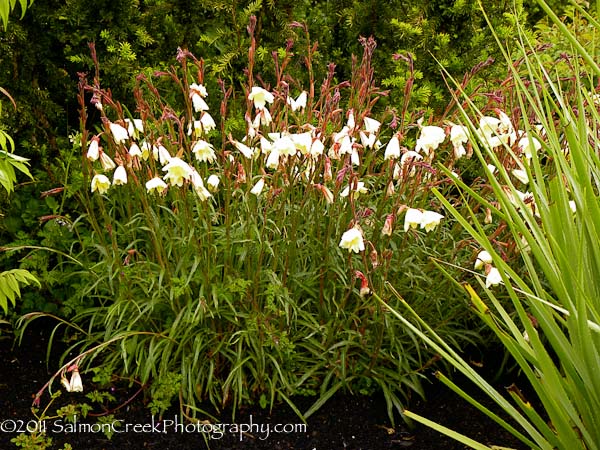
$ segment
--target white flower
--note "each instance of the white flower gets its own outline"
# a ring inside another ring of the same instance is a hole
[[[427,232],[432,231],[439,224],[441,219],[445,217],[441,214],[431,211],[423,211],[421,218],[420,228],[423,229]]]
[[[499,271],[495,267],[491,267],[486,277],[486,287],[488,288],[502,283],[502,277]]]
[[[532,153],[538,151],[542,148],[541,144],[538,139],[532,136],[529,137],[525,136],[518,141],[518,146],[528,160],[532,158]],[[533,149],[532,147],[533,144]]]
[[[436,150],[441,143],[445,140],[446,136],[444,129],[440,127],[436,126],[424,126],[421,130],[420,137],[417,139],[415,151],[417,152],[424,151],[426,155],[429,155],[430,151]]]
[[[96,161],[99,157],[100,154],[99,139],[96,135],[91,140],[91,141],[88,148],[86,156],[88,160],[92,161]]]
[[[168,173],[164,177],[172,186],[176,185],[182,187],[184,179],[189,180],[191,176],[192,172],[192,168],[184,161],[177,157],[173,157],[162,169]]]
[[[394,173],[393,175],[394,179],[398,179],[402,175],[413,176],[415,172],[416,168],[414,164],[415,162],[423,159],[423,156],[416,152],[411,150],[403,153],[400,160],[400,164],[396,164],[394,168]],[[407,174],[406,172],[409,167],[410,170]]]
[[[132,157],[138,156],[136,157],[143,157],[143,154],[140,148],[137,144],[138,143],[133,142],[131,146],[130,145],[129,154]]]
[[[140,119],[135,119],[131,120],[129,119],[125,119],[125,121],[127,125],[127,131],[129,136],[132,137],[137,138],[138,134],[139,133],[143,133],[144,129],[143,125],[143,121]]]
[[[365,148],[372,148],[376,147],[376,135],[374,134],[366,133],[360,130],[359,134],[362,146]]]
[[[370,134],[377,134],[378,131],[382,123],[374,119],[367,117],[365,117],[363,123],[366,132]]]
[[[267,159],[265,163],[265,166],[269,169],[277,169],[279,165],[279,161],[281,155],[279,151],[275,149],[272,149],[269,153]]]
[[[193,83],[189,86],[190,92],[191,93],[195,93],[199,95],[204,98],[208,97],[208,93],[204,85],[195,83]]]
[[[207,181],[208,189],[212,192],[218,191],[217,190],[220,183],[220,180],[218,176],[214,174],[213,174],[208,177]]]
[[[209,110],[209,108],[207,104],[198,93],[192,93],[191,96],[192,104],[195,112],[205,111]]]
[[[162,145],[160,144],[158,147],[156,146],[153,147],[153,156],[156,161],[157,158],[162,166],[166,165],[172,158],[170,154],[166,148]]]
[[[246,158],[251,159],[254,155],[256,150],[253,148],[251,148],[240,142],[236,141],[233,142],[234,145]]]
[[[352,165],[357,166],[361,165],[360,164],[360,160],[359,155],[356,149],[353,148],[353,150],[351,154],[351,161]]]
[[[146,188],[148,192],[153,192],[151,191],[155,190],[159,193],[162,194],[167,187],[167,184],[161,179],[162,178],[156,177],[146,182]]]
[[[206,162],[213,163],[216,159],[216,155],[213,146],[209,143],[203,140],[199,140],[193,145],[192,150],[197,160],[202,162]]]
[[[365,246],[363,238],[362,233],[358,228],[354,227],[343,233],[339,246],[342,248],[348,249],[350,253],[351,252],[358,253],[365,250]]]
[[[249,100],[253,101],[254,105],[256,109],[263,109],[266,103],[273,103],[274,97],[270,92],[262,88],[257,86],[253,86],[250,93],[248,95]]]
[[[468,140],[468,131],[467,127],[460,125],[452,125],[450,132],[450,139],[453,145],[455,159],[458,159],[466,155],[466,151],[464,145]]]
[[[488,252],[484,250],[480,251],[475,262],[474,267],[475,270],[479,270],[487,264],[491,264],[493,260],[489,252]]]
[[[192,169],[190,175],[190,181],[196,193],[202,202],[213,196],[211,194],[205,187],[201,177],[196,170]]]
[[[113,169],[117,166],[116,165],[112,159],[105,153],[101,151],[100,156],[100,161],[102,166],[104,170],[108,171]]]
[[[101,194],[103,194],[107,192],[111,185],[110,180],[105,175],[101,174],[97,174],[92,178],[91,185],[91,191],[92,193],[96,191]]]
[[[113,185],[122,185],[127,183],[127,173],[125,168],[123,165],[119,165],[116,169],[113,176]]]
[[[405,218],[404,227],[404,231],[407,232],[410,228],[414,229],[422,223],[423,212],[417,209],[410,208],[406,211]]]
[[[492,164],[487,164],[487,167],[491,174],[494,174],[497,170],[496,166],[495,166]]]
[[[294,112],[302,108],[303,110],[306,106],[307,100],[307,93],[306,91],[302,91],[298,97],[294,100],[294,99],[288,96],[287,99],[287,103],[291,108]]]
[[[387,160],[391,158],[396,158],[400,157],[400,147],[399,140],[397,136],[398,135],[394,135],[387,144],[384,155],[384,159]]]
[[[320,139],[316,139],[312,144],[310,148],[310,155],[314,157],[318,156],[323,154],[324,150],[324,145]]]
[[[203,112],[200,119],[200,122],[204,131],[206,132],[210,132],[216,128],[216,124],[214,120],[210,114],[206,112]]]
[[[259,196],[260,196],[263,190],[265,183],[264,178],[261,178],[253,187],[250,192],[251,193],[258,197]]]
[[[569,206],[572,212],[575,213],[577,209],[576,206],[576,202],[572,200],[570,201],[569,202]]]
[[[310,132],[305,132],[303,133],[295,134],[291,134],[290,137],[294,144],[296,148],[301,154],[305,155],[309,153],[311,149],[312,143],[312,136]]]
[[[512,172],[513,176],[518,179],[518,180],[524,184],[528,184],[529,183],[529,179],[526,171],[521,169],[513,169]]]
[[[352,190],[354,198],[358,198],[361,194],[365,194],[369,191],[368,190],[365,186],[364,182],[359,181],[355,183],[357,184],[348,185],[340,194],[341,197],[348,197],[350,194],[351,190]]]
[[[67,391],[68,392],[83,392],[83,388],[82,381],[80,374],[77,368],[74,368],[72,372],[70,381],[68,381],[64,375],[61,378],[61,382]]]
[[[289,156],[293,156],[297,153],[296,145],[292,139],[289,135],[284,135],[279,138],[275,140],[273,144],[273,151],[277,151],[282,155]]]
[[[201,84],[192,83],[189,88],[190,88],[190,96],[192,101],[193,107],[195,112],[204,111],[208,110],[209,108],[203,98],[207,97],[208,94],[205,87]]]
[[[115,143],[120,144],[125,142],[129,137],[127,129],[126,129],[120,125],[115,123],[110,123],[109,126],[111,132],[113,136]]]

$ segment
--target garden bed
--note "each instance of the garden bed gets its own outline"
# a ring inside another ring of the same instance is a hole
[[[176,423],[176,412],[165,413],[163,422],[153,421],[141,395],[115,413],[115,418],[123,427],[130,423],[130,431],[114,434],[110,440],[100,431],[88,426],[97,421],[82,419],[74,426],[58,419],[47,421],[46,428],[53,440],[53,449],[62,447],[64,443],[70,443],[74,449],[161,449],[165,450],[188,449],[318,449],[354,449],[371,450],[408,448],[415,449],[462,449],[464,446],[426,427],[408,428],[399,418],[394,428],[387,415],[384,398],[379,395],[367,396],[340,394],[333,397],[309,419],[304,430],[300,427],[301,421],[287,405],[279,405],[271,411],[257,407],[239,409],[235,421],[240,427],[254,425],[253,430],[241,433],[232,426],[221,438],[217,433],[206,444],[201,434],[188,424]],[[21,346],[13,346],[13,340],[5,330],[0,341],[1,374],[0,393],[2,416],[0,421],[5,431],[0,434],[0,449],[17,448],[9,441],[17,434],[8,432],[10,427],[24,426],[34,418],[30,410],[34,395],[53,374],[46,369],[46,353],[48,330],[34,324],[25,334]],[[511,436],[443,386],[432,384],[427,388],[428,401],[415,400],[411,406],[412,410],[484,443],[512,448],[524,448]],[[61,395],[60,402],[89,402],[83,393],[70,393]],[[131,397],[132,390],[116,388],[113,392],[121,403]],[[310,398],[294,399],[301,410],[307,409],[315,400]],[[286,427],[284,433],[269,432],[268,437],[264,427],[267,423],[272,428],[280,424]],[[231,412],[224,412],[220,417],[222,424],[232,423]],[[83,374],[84,382],[89,391],[89,376]],[[46,394],[40,406],[49,400]]]

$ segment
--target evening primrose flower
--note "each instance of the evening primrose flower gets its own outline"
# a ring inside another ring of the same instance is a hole
[[[113,176],[113,185],[123,185],[127,183],[127,173],[125,168],[123,165],[119,165],[116,169]]]
[[[312,157],[316,157],[322,155],[324,151],[324,145],[320,139],[316,139],[312,144],[310,148],[310,154]]]
[[[306,107],[307,99],[307,92],[303,90],[295,100],[291,97],[287,96],[287,104],[291,107],[292,111],[296,112],[296,111],[300,109],[304,109]]]
[[[365,186],[364,182],[359,181],[355,183],[357,184],[348,185],[340,194],[341,197],[347,197],[349,196],[351,191],[353,192],[353,195],[355,199],[359,197],[361,193],[362,194],[367,194],[368,190]]]
[[[256,109],[261,109],[265,108],[265,103],[273,103],[275,97],[271,93],[263,88],[257,86],[253,86],[250,93],[248,95],[249,100],[253,101],[254,105]]]
[[[248,159],[252,159],[254,155],[256,150],[253,148],[251,148],[246,145],[242,143],[237,141],[233,141],[234,146]]]
[[[101,174],[97,174],[92,178],[91,185],[91,191],[92,193],[97,191],[99,194],[103,194],[107,192],[111,185],[111,183],[107,176]]]
[[[528,175],[526,171],[521,169],[513,169],[512,171],[512,175],[524,184],[528,184],[529,183],[529,179]]]
[[[366,116],[363,120],[363,124],[365,128],[365,131],[370,134],[377,134],[378,131],[382,123],[374,119],[367,117]]]
[[[358,253],[365,250],[365,246],[363,236],[361,231],[356,227],[354,227],[343,233],[339,245],[342,248],[348,249],[349,252],[353,252]]]
[[[82,381],[80,374],[76,366],[72,371],[71,378],[69,382],[64,375],[61,378],[61,382],[64,388],[69,392],[83,392],[83,388]]]
[[[207,97],[208,95],[206,88],[201,84],[192,83],[189,88],[190,88],[190,96],[192,101],[193,107],[195,112],[204,111],[208,110],[209,108],[203,98]]]
[[[213,174],[208,177],[207,182],[208,187],[209,191],[214,192],[216,192],[220,183],[220,180],[218,176],[214,174]]]
[[[216,154],[213,146],[209,143],[203,140],[199,140],[193,145],[192,150],[197,160],[203,162],[207,162],[211,163],[215,162],[216,158]]]
[[[291,134],[290,137],[294,144],[296,148],[301,154],[305,155],[309,153],[311,149],[312,143],[312,136],[310,132],[303,132],[305,133]]]
[[[491,267],[488,272],[486,278],[486,287],[488,288],[502,283],[502,277],[500,273],[497,268],[493,267]]]
[[[127,124],[127,130],[128,134],[130,137],[137,138],[138,134],[143,132],[144,131],[143,122],[141,119],[135,119],[131,120],[129,119],[125,119],[125,123]]]
[[[96,135],[91,140],[90,144],[88,147],[87,153],[86,155],[87,159],[91,161],[95,161],[99,158],[100,154],[99,139]]]
[[[477,258],[474,265],[474,270],[478,270],[485,266],[483,265],[491,264],[493,260],[489,252],[483,250],[478,253]]]
[[[107,171],[114,169],[116,165],[112,159],[105,153],[104,152],[100,152],[100,156],[99,158],[103,169]]]
[[[167,185],[160,177],[156,177],[146,182],[145,187],[146,185],[147,192],[157,191],[161,195],[167,187]]]
[[[178,185],[176,186],[182,187],[184,179],[189,180],[191,176],[192,172],[192,168],[184,161],[177,157],[173,157],[162,169],[168,173],[163,178],[168,181],[173,186]]]
[[[464,145],[468,140],[468,131],[466,127],[461,125],[453,125],[450,130],[450,139],[453,146],[455,159],[458,159],[466,155],[466,151]]]
[[[115,143],[120,144],[126,142],[129,137],[128,131],[122,126],[118,124],[114,123],[110,123],[109,126],[111,132],[113,136]]]
[[[139,157],[143,157],[143,154],[140,148],[137,144],[138,143],[133,142],[128,152],[131,157],[135,157],[135,156]]]
[[[400,148],[400,144],[397,135],[394,135],[387,144],[384,155],[384,159],[387,160],[391,158],[395,159],[399,157],[401,152]]]
[[[538,152],[542,148],[541,144],[538,139],[532,136],[526,136],[519,139],[518,146],[521,150],[525,156],[527,160],[531,160],[533,152]]]
[[[200,121],[202,128],[205,132],[209,132],[215,129],[216,128],[216,124],[214,120],[211,115],[207,112],[203,112],[201,116]]]
[[[417,209],[410,208],[406,211],[405,218],[404,227],[404,231],[407,232],[410,228],[415,229],[422,223],[423,212]]]
[[[420,136],[417,140],[415,150],[417,153],[423,150],[426,155],[429,155],[430,152],[436,150],[439,146],[445,140],[446,136],[444,129],[440,127],[436,126],[424,126],[421,130]]]
[[[258,197],[259,196],[260,196],[264,188],[265,183],[264,178],[261,178],[253,187],[250,192],[251,193]]]
[[[196,193],[201,201],[205,201],[212,196],[210,192],[205,188],[203,181],[201,177],[196,170],[192,169],[190,175],[190,181]]]
[[[444,217],[443,215],[432,211],[423,211],[421,218],[420,228],[426,230],[424,231],[429,232],[436,228],[436,227]]]

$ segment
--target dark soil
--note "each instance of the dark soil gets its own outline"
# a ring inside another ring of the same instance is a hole
[[[270,412],[259,407],[247,408],[238,411],[235,421],[241,428],[253,424],[252,430],[241,432],[231,426],[221,437],[217,431],[213,436],[193,430],[189,423],[174,423],[154,421],[141,395],[114,413],[123,426],[130,423],[128,432],[115,433],[110,440],[101,431],[88,428],[98,420],[78,419],[78,429],[63,420],[48,420],[45,424],[48,435],[53,438],[51,449],[61,449],[65,443],[71,444],[73,449],[140,449],[181,450],[268,449],[325,450],[360,449],[364,450],[409,449],[413,450],[464,449],[465,446],[430,429],[419,425],[409,428],[399,417],[393,427],[388,417],[382,395],[364,396],[339,394],[332,397],[324,406],[308,419],[305,430],[293,431],[294,424],[302,424],[294,412],[285,404],[276,407]],[[35,321],[26,332],[21,346],[13,346],[13,339],[5,329],[1,331],[0,340],[0,449],[18,448],[10,440],[19,434],[13,428],[25,428],[28,422],[35,420],[30,410],[34,395],[48,380],[52,374],[46,368],[47,329],[36,328]],[[409,409],[485,444],[520,449],[526,448],[512,436],[446,388],[434,382],[427,389],[427,401],[413,401]],[[89,402],[82,393],[62,394],[59,406],[69,402]],[[315,399],[301,398],[295,400],[301,411],[308,409]],[[124,403],[135,390],[117,390],[113,393]],[[226,412],[219,418],[223,424],[231,424],[231,413]],[[279,424],[285,425],[287,432],[276,433],[274,429]],[[176,413],[163,416],[164,421],[176,421]],[[84,384],[89,386],[89,375],[83,374]],[[41,403],[42,408],[49,401],[46,394]],[[143,426],[155,429],[144,433]],[[485,398],[478,398],[485,404],[491,405]],[[270,426],[269,435],[265,430],[266,425]]]

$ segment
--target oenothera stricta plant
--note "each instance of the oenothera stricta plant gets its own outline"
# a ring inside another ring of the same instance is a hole
[[[400,130],[392,112],[382,115],[394,128],[374,118],[373,109],[382,93],[374,86],[370,60],[375,43],[365,39],[362,62],[357,61],[351,82],[334,83],[334,64],[319,88],[293,89],[294,83],[282,70],[291,62],[291,52],[282,60],[275,54],[276,79],[272,86],[257,82],[253,75],[253,40],[241,106],[232,101],[233,89],[204,79],[204,63],[182,49],[177,53],[179,67],[138,79],[134,116],[100,86],[97,72],[92,83],[81,77],[82,157],[87,190],[80,192],[86,220],[93,232],[91,240],[82,243],[80,256],[92,274],[82,294],[95,300],[95,306],[70,319],[80,330],[88,330],[75,347],[80,352],[96,347],[102,350],[102,363],[152,386],[153,396],[165,383],[173,383],[184,414],[197,414],[203,401],[218,407],[258,401],[265,406],[285,400],[302,416],[309,416],[339,389],[367,392],[383,389],[390,413],[412,389],[420,392],[420,374],[432,357],[368,295],[372,289],[380,290],[387,279],[410,290],[415,305],[451,343],[468,339],[474,335],[461,329],[457,306],[444,304],[429,293],[430,286],[452,287],[450,282],[430,278],[431,266],[423,254],[453,255],[455,237],[440,225],[445,215],[438,201],[430,201],[429,189],[451,185],[448,176],[432,167],[435,160],[451,166],[457,157],[444,128],[409,122]],[[313,394],[319,398],[308,411],[298,411],[290,399],[290,395]],[[102,118],[93,133],[86,129],[88,97]],[[88,351],[79,366],[85,384],[84,367],[100,360]],[[452,144],[461,145],[465,141],[454,137]]]
[[[597,449],[600,445],[600,353],[600,250],[598,246],[600,235],[600,142],[598,94],[594,91],[600,71],[600,67],[545,4],[539,2],[572,44],[573,54],[563,56],[562,62],[570,68],[570,77],[557,77],[545,58],[522,36],[519,64],[512,65],[513,96],[522,132],[516,132],[526,137],[528,153],[518,147],[519,138],[507,140],[497,147],[481,136],[476,142],[475,151],[483,166],[492,163],[498,170],[486,172],[493,193],[492,197],[483,197],[464,184],[459,184],[466,199],[492,208],[494,220],[502,222],[510,231],[520,257],[508,260],[501,245],[486,234],[482,217],[471,209],[464,215],[438,192],[436,196],[479,244],[483,250],[477,267],[495,268],[494,283],[480,281],[478,289],[466,283],[465,288],[473,308],[496,334],[519,366],[529,386],[510,386],[507,396],[495,390],[405,303],[411,319],[395,311],[398,317],[492,398],[512,420],[510,424],[474,401],[462,390],[440,374],[440,378],[468,401],[476,405],[519,438],[530,448],[549,449]],[[488,448],[407,411],[408,416],[434,427],[476,448]],[[523,194],[518,188],[525,182],[514,179],[515,164],[527,181],[529,192]],[[508,308],[498,300],[499,292],[510,297],[512,307]],[[464,111],[465,121],[479,112],[472,108]],[[591,23],[598,25],[594,18],[581,11]],[[415,320],[420,324],[419,329],[411,323]],[[476,125],[467,122],[473,132]]]

